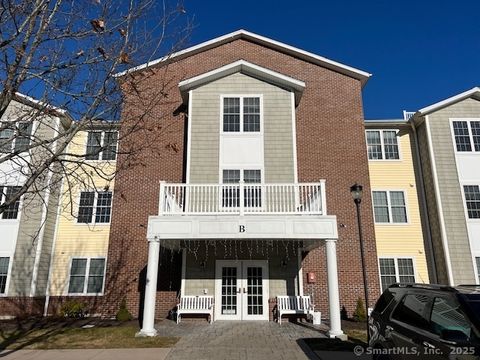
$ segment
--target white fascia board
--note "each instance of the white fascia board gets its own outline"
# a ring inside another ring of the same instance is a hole
[[[116,77],[121,77],[127,74],[143,69],[147,68],[168,60],[185,55],[197,53],[230,41],[236,40],[238,38],[245,38],[257,43],[262,44],[280,51],[303,59],[347,75],[360,80],[363,87],[372,74],[355,68],[300,49],[253,33],[242,29],[237,31],[221,36],[188,48],[140,65],[113,75]]]
[[[212,81],[217,80],[226,76],[239,72],[259,78],[277,85],[291,89],[295,92],[296,102],[298,104],[302,93],[305,88],[305,83],[301,81],[282,74],[262,67],[248,62],[244,60],[240,60],[192,78],[181,81],[178,85],[185,102],[188,91],[195,88]]]
[[[14,100],[30,106],[33,104],[41,108],[44,108],[55,112],[59,115],[69,120],[70,121],[74,121],[73,119],[67,110],[51,105],[39,100],[33,98],[27,95],[17,92],[15,92],[15,95]]]
[[[476,94],[480,95],[480,89],[479,87],[475,87],[471,89],[454,96],[451,97],[444,100],[418,110],[417,114],[418,113],[421,115],[425,115],[442,108],[463,100],[472,96]]]

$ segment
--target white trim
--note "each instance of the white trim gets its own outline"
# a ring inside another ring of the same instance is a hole
[[[299,297],[304,295],[303,282],[303,269],[302,256],[303,248],[298,247],[297,250],[297,259],[298,273],[297,275],[298,293]]]
[[[435,155],[434,155],[432,138],[429,125],[429,117],[427,114],[425,117],[425,123],[427,138],[429,146],[428,146],[430,158],[431,165],[431,169],[433,177],[434,184],[435,196],[438,208],[438,213],[441,231],[441,237],[444,249],[446,266],[447,270],[448,285],[454,286],[452,267],[451,269],[451,261],[445,222],[444,218],[443,209],[440,191],[437,171],[436,166]]]
[[[187,255],[186,250],[184,247],[182,250],[182,257],[181,276],[181,285],[180,296],[184,296],[185,294],[185,289],[186,271],[186,263]]]
[[[103,255],[92,256],[78,255],[71,255],[69,261],[68,280],[66,284],[66,288],[64,290],[64,296],[104,296],[105,284],[106,273],[107,261],[107,257]],[[83,293],[69,293],[69,287],[71,276],[72,263],[74,259],[84,260],[83,259],[87,260],[85,272],[85,277],[83,287]],[[88,281],[90,276],[89,272],[90,268],[90,264],[92,259],[104,259],[104,266],[102,287],[102,291],[98,293],[88,293]]]
[[[220,320],[245,320],[247,321],[254,320],[269,321],[269,307],[268,303],[269,297],[269,265],[268,260],[216,260],[215,267],[215,319]],[[237,291],[237,314],[233,315],[229,315],[221,314],[221,290],[222,283],[221,270],[222,266],[237,267],[237,288],[240,292]],[[248,295],[245,291],[247,284],[247,266],[257,266],[262,268],[263,311],[263,315],[247,315],[247,301]]]
[[[103,128],[98,128],[100,129],[85,130],[83,131],[87,134],[86,135],[84,143],[85,155],[85,161],[92,162],[103,162],[108,163],[115,162],[117,161],[118,151],[119,135],[119,131],[117,130],[111,130]],[[104,144],[105,132],[116,132],[117,134],[117,140],[115,144],[116,145],[115,154],[115,159],[108,159],[110,160],[103,159],[103,152],[108,149],[101,150],[103,151],[98,152],[98,159],[86,159],[88,146],[88,140],[89,134],[94,132],[99,132],[101,133],[100,144],[100,148],[104,147]]]
[[[193,100],[193,92],[191,89],[189,92],[188,112],[188,116],[187,121],[188,119],[187,128],[187,148],[186,169],[186,183],[189,184],[190,182],[190,178],[191,156],[191,148],[192,126],[192,122],[193,116],[192,118]]]
[[[7,272],[7,277],[5,285],[5,291],[4,293],[0,293],[0,298],[3,297],[8,297],[9,288],[12,271],[14,256],[15,252],[10,252],[4,251],[6,252],[0,252],[0,257],[2,257],[9,258],[9,262]]]
[[[292,132],[292,141],[293,155],[294,177],[294,183],[297,184],[298,182],[298,173],[297,156],[297,152],[296,131],[296,114],[295,101],[295,97],[293,92],[291,92],[291,110]]]
[[[371,197],[374,221],[375,226],[380,225],[396,226],[399,225],[401,226],[410,225],[410,221],[409,210],[407,195],[407,190],[403,189],[393,188],[384,189],[386,188],[371,188]],[[390,192],[402,192],[404,197],[405,207],[406,218],[406,222],[393,222],[393,219],[391,205]],[[387,196],[387,205],[389,218],[389,222],[376,222],[375,217],[375,209],[373,195],[374,192],[386,192]]]
[[[476,252],[478,253],[472,254],[473,258],[474,267],[475,281],[476,284],[480,284],[480,268],[478,268],[476,260],[476,258],[480,258],[480,252]]]
[[[188,48],[140,65],[124,71],[114,74],[114,77],[119,77],[160,63],[169,60],[182,56],[189,56],[199,52],[204,51],[209,49],[234,40],[242,38],[250,40],[257,43],[300,58],[313,63],[352,77],[361,81],[363,86],[372,74],[355,68],[297,48],[245,30],[241,29],[240,30],[218,37]]]
[[[474,95],[480,95],[480,87],[475,87],[471,89],[441,101],[431,105],[423,108],[417,111],[422,115],[425,115],[434,111],[438,110],[442,108],[458,102],[470,97]]]
[[[452,140],[453,148],[455,155],[461,156],[465,154],[474,155],[480,155],[480,150],[475,150],[475,145],[473,137],[473,133],[471,127],[471,121],[480,121],[480,118],[449,118],[449,122]],[[453,124],[455,122],[467,122],[467,128],[469,133],[469,137],[471,150],[469,151],[458,151],[455,136]],[[457,170],[458,172],[458,165]]]
[[[366,129],[365,132],[365,139],[367,147],[367,157],[369,162],[396,162],[403,161],[401,147],[398,135],[400,131],[399,129],[393,129],[395,128],[389,129],[384,129],[376,128],[374,129]],[[385,148],[383,132],[385,131],[396,131],[397,145],[399,159],[386,159],[385,152]],[[380,132],[380,143],[381,147],[382,159],[370,159],[368,156],[368,145],[369,147],[367,136],[367,132],[373,132],[376,131]]]
[[[30,291],[30,297],[35,296],[37,284],[37,280],[40,263],[40,259],[43,247],[44,237],[45,233],[45,229],[47,225],[47,216],[49,205],[51,190],[51,182],[53,171],[49,169],[47,177],[47,187],[45,191],[45,195],[44,200],[42,207],[42,213],[40,225],[41,227],[40,232],[38,235],[38,240],[32,274],[31,284]],[[54,133],[55,138],[58,135],[60,126],[60,118],[57,117],[57,120],[55,124]],[[52,144],[53,148],[53,152],[56,152],[58,142],[56,141]]]
[[[74,223],[75,225],[86,226],[102,226],[111,224],[113,204],[113,199],[114,191],[110,189],[106,191],[102,189],[80,189],[80,190],[77,196],[77,217]],[[108,222],[95,222],[97,209],[98,195],[100,193],[107,193],[110,192],[111,194],[110,214],[110,218]],[[94,192],[94,202],[92,206],[93,207],[92,212],[92,217],[91,222],[86,223],[78,221],[80,205],[81,195],[83,193],[89,193]]]
[[[236,136],[248,137],[249,136],[254,137],[263,136],[264,124],[263,98],[263,94],[220,94],[220,135],[225,137]],[[230,131],[223,131],[224,109],[224,98],[240,98],[240,105],[239,103],[240,110],[240,119],[239,130],[238,132]],[[245,132],[243,128],[244,122],[244,98],[259,98],[260,116],[260,131],[253,131]]]

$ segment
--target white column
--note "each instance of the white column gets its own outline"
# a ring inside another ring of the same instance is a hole
[[[145,297],[144,302],[143,325],[137,336],[156,336],[158,331],[154,328],[155,316],[155,310],[158,270],[159,258],[160,241],[156,238],[148,239],[149,244],[148,251],[148,260],[146,280]]]
[[[340,304],[339,298],[338,277],[337,269],[336,246],[336,240],[330,239],[325,240],[326,246],[327,274],[329,306],[330,325],[329,336],[332,338],[343,335],[343,331],[341,329]]]

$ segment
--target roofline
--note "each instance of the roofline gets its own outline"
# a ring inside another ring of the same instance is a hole
[[[364,121],[365,127],[377,127],[381,126],[383,127],[404,126],[408,126],[408,121],[406,121],[402,119],[390,119],[392,120],[386,119],[376,119],[374,120],[366,120]]]
[[[465,99],[470,97],[478,92],[480,96],[480,87],[475,87],[471,89],[446,99],[423,108],[417,111],[416,115],[426,115],[432,112]]]
[[[62,117],[72,122],[75,120],[71,116],[67,110],[48,104],[42,101],[36,99],[24,94],[15,91],[14,100],[15,100],[24,104],[37,107],[40,111],[45,109],[54,112],[57,116]]]
[[[277,72],[246,61],[242,59],[213,70],[185,80],[181,81],[178,85],[185,102],[186,98],[186,93],[190,90],[211,81],[213,81],[238,72],[241,72],[247,75],[258,77],[264,80],[269,81],[277,85],[289,88],[294,90],[297,105],[306,86],[304,82]]]
[[[140,65],[124,71],[114,74],[114,77],[121,77],[127,74],[135,72],[158,64],[162,62],[176,58],[185,57],[216,47],[228,42],[243,38],[272,48],[325,67],[338,72],[344,74],[361,81],[363,87],[366,83],[372,74],[364,71],[329,59],[300,49],[272,39],[241,29],[210,40],[160,58]]]

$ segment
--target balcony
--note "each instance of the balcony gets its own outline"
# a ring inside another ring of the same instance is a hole
[[[160,182],[159,216],[184,215],[242,215],[326,215],[325,192],[325,180],[317,183],[285,184],[267,184],[247,183],[225,184],[172,184]]]
[[[174,248],[180,246],[179,241],[193,240],[238,239],[294,239],[303,241],[305,248],[318,245],[318,241],[324,239],[334,239],[338,238],[336,216],[327,215],[325,188],[325,180],[314,183],[286,184],[237,183],[227,184],[177,184],[160,182],[159,215],[149,216],[147,234],[148,239],[159,239],[163,241],[163,246]]]

